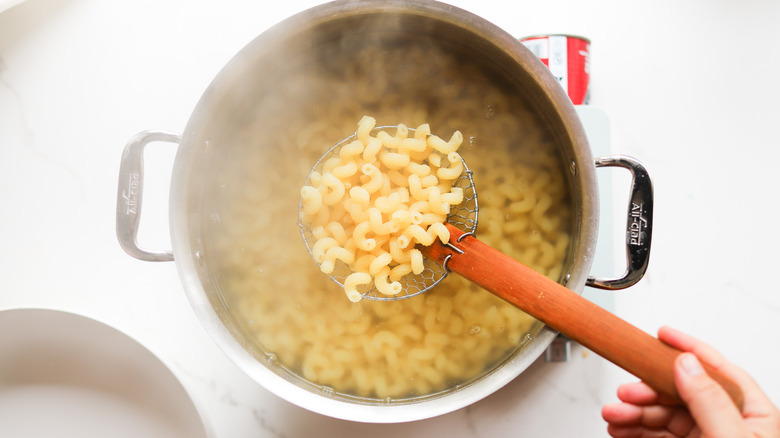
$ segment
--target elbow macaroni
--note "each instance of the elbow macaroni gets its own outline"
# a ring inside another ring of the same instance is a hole
[[[376,121],[373,117],[365,116],[359,121],[355,140],[341,147],[335,156],[324,160],[321,172],[314,172],[307,185],[301,188],[301,222],[317,230],[310,250],[323,273],[331,274],[338,262],[344,263],[352,274],[368,274],[372,281],[366,281],[367,276],[352,277],[348,286],[345,280],[344,289],[350,301],[359,301],[358,288],[372,285],[383,294],[392,296],[401,292],[402,286],[399,281],[404,275],[418,275],[424,270],[421,252],[414,248],[414,244],[431,245],[437,238],[446,243],[449,239],[449,232],[444,224],[451,207],[463,202],[463,189],[451,186],[464,170],[462,159],[457,152],[463,137],[458,131],[448,143],[431,133],[428,124],[419,126],[412,138],[408,137],[408,127],[399,124],[394,137],[383,130],[372,136]],[[349,250],[345,244],[350,237],[353,245]],[[366,267],[366,255],[373,257]]]

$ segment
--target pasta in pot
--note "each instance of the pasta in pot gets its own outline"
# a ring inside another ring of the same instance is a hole
[[[204,241],[207,266],[241,330],[250,339],[260,361],[273,357],[277,372],[289,373],[338,395],[382,402],[429,396],[476,380],[486,371],[516,354],[542,327],[533,318],[454,274],[428,293],[395,302],[346,301],[337,285],[321,272],[305,249],[297,225],[299,198],[305,198],[304,213],[313,215],[314,233],[321,237],[312,253],[321,262],[342,260],[351,256],[335,248],[357,247],[370,252],[380,247],[398,266],[384,266],[356,253],[353,262],[364,275],[349,279],[349,293],[372,281],[371,270],[388,286],[405,274],[421,270],[421,255],[402,252],[404,240],[422,236],[417,228],[393,241],[373,232],[369,212],[352,232],[328,219],[335,215],[352,215],[352,208],[364,209],[385,184],[375,163],[381,162],[380,141],[359,128],[358,137],[362,147],[345,145],[341,153],[360,155],[366,164],[354,166],[333,162],[324,167],[340,176],[359,174],[367,177],[360,186],[348,187],[329,177],[319,180],[328,190],[299,189],[319,155],[354,129],[354,122],[367,112],[378,118],[417,127],[429,122],[439,132],[463,132],[458,150],[473,172],[480,205],[477,238],[557,281],[564,276],[572,226],[566,175],[551,135],[508,81],[489,74],[476,62],[421,40],[382,46],[355,39],[322,48],[322,60],[289,74],[287,80],[264,91],[263,98],[246,103],[226,138],[213,140],[224,149],[215,149],[211,174],[204,175],[214,192],[205,208]],[[432,198],[423,194],[443,168],[408,164],[409,211],[390,218],[400,223],[415,222],[426,234],[437,213],[423,208]],[[375,208],[388,211],[401,199],[386,196]],[[413,156],[420,144],[399,141],[399,147]],[[333,207],[337,197],[352,199],[354,206]],[[454,202],[458,195],[439,191],[439,201]],[[366,81],[365,65],[383,65]],[[444,156],[452,152],[445,140],[437,145]],[[393,68],[403,64],[417,67],[412,72]],[[400,165],[399,157],[389,156],[390,167]],[[306,104],[288,105],[292,100],[304,98]],[[349,48],[350,56],[338,55]]]

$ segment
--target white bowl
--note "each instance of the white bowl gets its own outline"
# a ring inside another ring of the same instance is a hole
[[[201,417],[188,393],[170,370],[153,354],[137,342],[119,331],[95,320],[62,311],[38,309],[14,309],[0,312],[0,422],[5,438],[68,437],[88,438],[92,437],[197,438],[209,437]]]

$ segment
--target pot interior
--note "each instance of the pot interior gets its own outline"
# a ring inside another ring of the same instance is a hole
[[[324,151],[352,133],[363,114],[375,117],[380,125],[429,123],[433,133],[445,139],[460,129],[465,140],[459,151],[473,172],[480,203],[478,238],[554,279],[581,290],[589,264],[578,248],[583,234],[581,172],[572,171],[583,165],[576,136],[560,115],[574,108],[557,109],[566,95],[549,87],[551,75],[538,74],[544,67],[495,28],[459,11],[404,6],[399,8],[327,10],[295,16],[261,36],[236,56],[211,85],[193,114],[180,149],[177,190],[186,194],[181,210],[191,254],[176,253],[177,259],[195,258],[199,284],[222,323],[255,360],[285,380],[329,398],[364,404],[401,404],[441,397],[488,378],[498,369],[515,366],[537,341],[544,325],[453,273],[431,292],[396,302],[348,301],[343,291],[318,269],[304,246],[297,224],[300,190],[310,169]]]

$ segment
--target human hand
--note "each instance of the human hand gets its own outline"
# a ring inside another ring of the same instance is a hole
[[[675,385],[685,406],[675,405],[673,401],[641,382],[621,385],[617,394],[622,403],[605,405],[602,409],[602,416],[608,424],[608,433],[615,438],[666,438],[681,437],[722,438],[780,438],[780,413],[752,378],[745,372],[728,361],[712,347],[697,339],[670,327],[662,327],[658,333],[658,339],[684,352],[675,359],[674,370]],[[723,389],[705,373],[700,360],[706,363],[734,382],[743,390],[744,404],[741,413]]]

